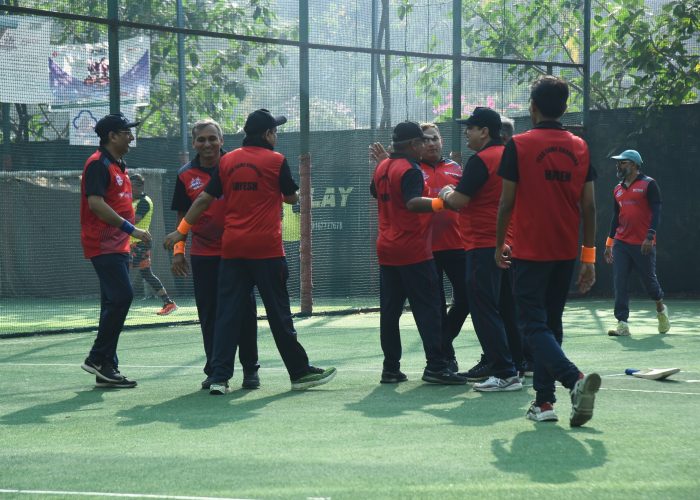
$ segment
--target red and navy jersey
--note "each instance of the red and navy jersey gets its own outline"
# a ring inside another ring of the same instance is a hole
[[[457,187],[457,191],[470,197],[470,201],[460,212],[460,223],[464,249],[469,250],[480,248],[496,248],[496,225],[498,208],[502,187],[502,179],[496,174],[503,155],[504,147],[500,142],[492,141],[470,158],[465,166],[464,178]]]
[[[81,241],[85,258],[91,258],[99,255],[117,253],[130,253],[130,236],[118,227],[111,226],[100,219],[93,213],[88,204],[88,196],[100,196],[116,213],[129,222],[134,223],[134,210],[132,204],[132,193],[131,184],[125,163],[116,161],[105,148],[101,147],[88,158],[85,164],[81,180],[81,203],[80,210],[81,232]]]
[[[221,239],[223,234],[225,206],[223,198],[216,198],[201,215],[196,224],[192,225],[192,241],[190,251],[191,255],[210,256],[219,256],[221,252]],[[198,155],[192,161],[186,164],[178,170],[177,178],[171,206],[172,210],[187,212],[196,198],[205,188],[209,182],[212,174],[217,167],[201,167]]]
[[[650,229],[655,230],[652,226],[653,207],[661,205],[661,197],[656,181],[652,178],[640,173],[629,186],[624,185],[624,181],[615,186],[613,193],[616,206],[617,223],[614,235],[614,239],[620,240],[632,245],[640,245],[646,239]]]
[[[221,254],[222,258],[263,259],[280,257],[284,256],[281,228],[281,211],[284,196],[294,194],[298,188],[292,179],[289,167],[284,156],[274,151],[263,141],[249,141],[245,140],[244,146],[226,154],[221,158],[219,167],[204,191],[217,198],[222,195],[225,206],[225,218]]]
[[[576,259],[579,251],[580,201],[585,183],[595,179],[596,173],[590,163],[589,148],[584,140],[565,130],[559,122],[543,122],[527,132],[513,136],[505,148],[499,172],[503,178],[517,183],[512,223],[514,244],[512,252],[514,258],[536,261],[551,261]]]
[[[378,235],[376,245],[379,264],[394,266],[414,264],[432,259],[432,238],[430,221],[432,214],[410,212],[406,207],[406,196],[427,196],[428,188],[423,181],[422,192],[406,194],[403,187],[407,185],[406,179],[417,178],[422,179],[422,172],[418,164],[406,158],[393,155],[380,163],[375,170],[371,189],[378,202]]]
[[[451,210],[443,210],[432,215],[432,251],[453,250],[462,248],[459,213]],[[428,192],[427,196],[435,198],[443,186],[449,185],[456,186],[462,177],[462,169],[459,164],[451,160],[442,158],[434,166],[424,161],[420,165]]]

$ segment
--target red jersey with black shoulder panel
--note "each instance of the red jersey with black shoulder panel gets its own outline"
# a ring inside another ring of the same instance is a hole
[[[513,137],[506,146],[499,172],[503,178],[517,183],[512,225],[514,244],[512,252],[513,258],[535,261],[575,260],[579,251],[580,201],[585,183],[595,179],[595,171],[591,165],[588,146],[584,140],[565,130],[559,122],[541,122],[533,129]]]
[[[283,193],[281,173],[284,164],[288,175],[289,169],[284,156],[267,147],[248,145],[244,141],[244,146],[228,153],[221,158],[219,167],[205,191],[215,197],[223,195],[225,206],[225,217],[221,256],[226,259],[261,259],[284,257],[281,228],[281,206],[283,202],[283,194],[290,195],[295,191]]]
[[[190,255],[209,256],[219,256],[221,252],[221,241],[224,225],[225,205],[222,196],[213,201],[201,215],[196,224],[192,225],[192,241],[190,251]],[[176,182],[171,209],[183,212],[187,212],[194,201],[205,188],[209,182],[212,174],[217,167],[201,167],[198,156],[179,169]]]
[[[496,248],[496,221],[502,186],[502,179],[496,174],[500,164],[504,149],[503,144],[496,142],[492,142],[471,157],[465,166],[465,179],[468,175],[467,171],[471,168],[485,169],[487,177],[477,186],[468,186],[460,184],[456,190],[470,197],[470,201],[460,212],[460,224],[464,249],[469,250],[480,248]]]
[[[432,215],[432,251],[452,250],[463,248],[460,230],[460,220],[459,213],[451,210],[443,210]],[[462,169],[460,165],[452,160],[442,158],[434,165],[424,161],[420,164],[428,191],[427,197],[436,198],[440,190],[447,185],[457,186],[462,176]]]
[[[85,258],[89,259],[100,255],[117,253],[128,254],[130,250],[130,235],[119,228],[103,222],[90,208],[88,202],[88,196],[101,196],[107,204],[121,217],[133,224],[135,219],[132,201],[132,189],[126,166],[123,161],[118,163],[105,148],[101,147],[86,160],[81,180],[81,199],[80,206],[81,242]]]
[[[622,181],[613,190],[615,201],[618,206],[618,222],[614,239],[620,240],[633,245],[641,245],[647,237],[648,232],[651,226],[652,216],[651,202],[660,204],[660,196],[654,179],[640,173],[627,188]]]
[[[432,213],[420,213],[412,212],[407,209],[402,190],[402,181],[405,174],[414,168],[422,175],[420,168],[417,164],[406,158],[397,158],[391,157],[382,161],[376,168],[373,178],[373,184],[378,204],[378,235],[376,245],[379,265],[400,266],[423,262],[432,259],[432,237],[430,223]],[[428,188],[424,182],[422,196],[427,196]]]

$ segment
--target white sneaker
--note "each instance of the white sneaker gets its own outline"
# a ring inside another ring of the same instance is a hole
[[[216,382],[210,384],[210,394],[213,395],[225,395],[229,390],[229,388],[228,383],[224,382]]]
[[[659,333],[667,333],[671,327],[668,313],[668,309],[666,305],[664,305],[662,311],[657,313],[658,325],[658,329]]]
[[[630,332],[629,330],[628,323],[624,321],[619,321],[615,329],[611,329],[607,332],[609,336],[630,336]]]
[[[555,412],[552,404],[547,402],[537,406],[533,400],[526,414],[526,418],[538,422],[554,422],[558,421],[558,417]]]
[[[486,381],[474,384],[474,390],[481,392],[495,392],[514,391],[521,390],[523,387],[520,379],[517,375],[515,376],[503,379],[493,376],[489,377]]]

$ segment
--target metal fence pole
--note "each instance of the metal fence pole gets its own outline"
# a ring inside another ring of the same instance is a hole
[[[371,61],[370,76],[371,80],[370,95],[370,129],[375,131],[377,123],[377,108],[378,104],[377,93],[377,77],[379,62],[379,57],[374,51],[371,55]],[[374,49],[378,48],[377,44],[378,28],[377,23],[378,7],[377,0],[372,0],[371,7],[371,34],[372,38],[371,43],[371,48]]]
[[[300,180],[301,188],[300,197],[301,201],[300,210],[301,219],[300,258],[300,284],[301,314],[308,315],[312,313],[313,305],[312,257],[311,204],[311,169],[310,142],[309,77],[309,13],[308,0],[299,0],[299,16],[300,20],[299,31],[300,44],[299,51],[300,108]]]
[[[452,114],[453,120],[457,119],[461,117],[461,87],[462,83],[461,74],[461,48],[462,44],[461,40],[462,20],[462,0],[453,0],[453,45],[452,50],[453,54],[452,67]],[[452,143],[451,150],[461,157],[461,127],[453,123],[451,139]]]
[[[120,62],[119,39],[119,14],[118,10],[119,6],[119,0],[108,0],[108,18],[109,22],[108,29],[109,79],[109,87],[110,113],[116,113],[120,112]]]
[[[590,111],[590,87],[591,31],[591,0],[584,0],[584,36],[583,87],[583,122],[584,134],[589,125]]]
[[[177,33],[178,79],[179,105],[179,115],[181,140],[180,163],[184,164],[189,161],[188,140],[187,105],[186,98],[185,71],[185,64],[184,60],[185,56],[184,38],[184,34]],[[177,0],[177,26],[184,29],[184,16],[182,0]]]

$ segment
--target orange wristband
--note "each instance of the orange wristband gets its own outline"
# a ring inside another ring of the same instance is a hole
[[[181,254],[185,254],[185,243],[186,242],[182,241],[177,243],[173,246],[173,255]]]
[[[183,217],[178,226],[177,229],[178,232],[186,236],[189,232],[192,226],[192,224],[188,223],[184,217]]]
[[[587,263],[594,264],[596,260],[596,252],[595,254],[596,247],[590,247],[582,246],[581,250],[581,254],[580,261],[583,263]]]
[[[444,210],[444,201],[440,198],[433,198],[431,201],[432,211],[434,212],[438,212]]]
[[[607,247],[612,247],[614,243],[614,239],[609,237],[607,237],[605,245]]]

